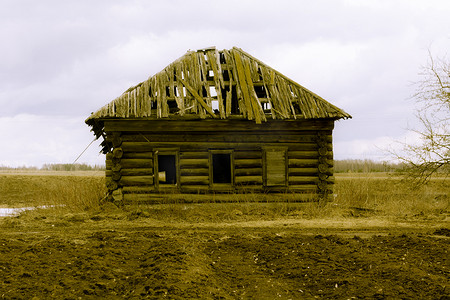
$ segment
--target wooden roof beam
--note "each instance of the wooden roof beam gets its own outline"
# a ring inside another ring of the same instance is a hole
[[[189,85],[186,81],[177,76],[177,80],[179,80],[186,88],[203,108],[214,118],[218,118],[217,117],[209,106],[203,101],[202,97],[200,97],[193,87]]]

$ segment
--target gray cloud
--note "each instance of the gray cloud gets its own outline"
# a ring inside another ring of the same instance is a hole
[[[92,112],[116,97],[129,87],[151,76],[190,49],[196,49],[215,45],[219,48],[239,47],[352,114],[354,119],[337,125],[336,138],[348,145],[357,140],[361,143],[381,143],[387,141],[386,136],[400,137],[406,134],[404,128],[413,120],[413,103],[406,100],[413,92],[410,82],[416,80],[420,65],[426,63],[428,47],[437,55],[443,55],[450,47],[449,21],[450,5],[448,1],[431,0],[427,1],[362,1],[352,0],[330,1],[326,0],[312,1],[247,1],[237,0],[225,1],[105,1],[15,1],[5,0],[0,3],[0,116],[0,120],[9,120],[18,116],[40,116],[33,121],[37,128],[46,126],[44,120],[59,117],[58,122],[69,132],[89,131],[82,121]],[[64,116],[69,119],[79,119],[80,123],[64,123]],[[360,155],[359,150],[350,152],[346,148],[345,153]],[[1,131],[0,138],[7,135]]]

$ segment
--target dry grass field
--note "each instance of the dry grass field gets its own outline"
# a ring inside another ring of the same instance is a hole
[[[118,208],[111,204],[99,201],[105,195],[104,180],[101,172],[34,172],[1,172],[0,177],[0,207],[32,207],[45,205],[51,208],[29,210],[15,216],[0,218],[0,297],[6,299],[89,299],[102,298],[161,299],[351,299],[449,299],[449,265],[448,255],[450,230],[449,221],[450,179],[434,178],[428,186],[414,188],[397,177],[386,174],[337,174],[334,200],[324,205],[313,203],[254,203],[255,195],[244,195],[232,203],[173,203],[153,205],[136,204]]]

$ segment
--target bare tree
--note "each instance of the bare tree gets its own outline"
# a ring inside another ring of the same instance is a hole
[[[445,58],[434,59],[430,52],[428,64],[424,66],[419,74],[421,78],[416,84],[416,92],[413,96],[418,105],[416,115],[420,124],[420,128],[411,130],[418,134],[420,138],[420,143],[416,144],[403,144],[403,154],[393,153],[396,157],[407,166],[407,174],[421,183],[425,183],[429,180],[431,175],[442,171],[448,174],[450,171],[450,62]]]

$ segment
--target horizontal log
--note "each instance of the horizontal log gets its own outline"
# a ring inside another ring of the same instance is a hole
[[[120,162],[122,169],[145,168],[153,168],[153,159],[121,159]]]
[[[188,151],[188,152],[199,151],[204,152],[210,149],[233,149],[236,151],[261,151],[263,147],[286,147],[290,150],[295,151],[302,151],[317,150],[319,146],[315,143],[255,143],[241,142],[237,143],[211,142],[176,142],[166,141],[164,142],[156,142],[152,143],[144,142],[123,142],[122,147],[125,152],[144,152],[154,148],[170,148],[179,147],[181,152]]]
[[[189,168],[187,169],[181,169],[180,171],[180,175],[183,176],[209,176],[209,168]]]
[[[122,176],[119,182],[119,184],[123,186],[142,185],[153,185],[154,180],[153,176]]]
[[[124,153],[122,157],[124,159],[153,159],[153,152],[148,152],[150,151],[144,152],[128,152],[124,152]]]
[[[145,141],[146,142],[142,142],[131,141],[127,142],[123,142],[121,146],[122,149],[127,153],[146,152],[152,152],[154,147],[152,144]]]
[[[209,159],[207,158],[202,158],[200,159],[180,159],[180,168],[184,169],[185,168],[208,168],[209,164]]]
[[[314,143],[317,145],[322,146],[318,144],[316,135],[309,132],[291,132],[287,131],[271,132],[220,132],[215,133],[206,131],[204,132],[187,133],[185,132],[154,133],[143,135],[125,135],[123,138],[125,142],[147,142],[149,145],[153,143],[164,142],[168,141],[173,142],[237,142],[260,143],[265,143],[269,142],[276,143]],[[326,138],[329,140],[321,142],[326,144],[332,142],[332,137],[331,135]]]
[[[262,183],[262,176],[236,176],[235,179],[235,183],[238,184],[257,184],[261,185]]]
[[[260,130],[267,131],[278,130],[318,130],[329,131],[334,128],[334,120],[269,120],[260,124],[254,122],[250,122],[246,119],[237,117],[236,120],[229,116],[229,119],[219,120],[206,119],[200,120],[196,119],[190,120],[175,120],[174,116],[172,120],[150,119],[143,120],[135,119],[120,119],[114,120],[108,119],[104,119],[104,131],[117,131],[122,132],[122,138],[125,131],[148,132],[159,132],[172,131],[176,132],[185,131],[237,131]],[[186,115],[184,119],[189,118]]]
[[[158,188],[157,186],[158,192],[158,193],[163,194],[170,194],[179,193],[179,185],[173,184],[169,184],[159,183]]]
[[[180,177],[181,185],[204,185],[209,185],[209,176],[182,176]]]
[[[319,163],[318,160],[319,159],[289,159],[289,168],[296,167],[317,167]]]
[[[205,128],[205,131],[192,132],[184,130],[175,132],[168,131],[154,132],[149,132],[144,134],[131,132],[124,135],[123,142],[134,141],[157,142],[169,139],[175,141],[216,141],[220,142],[235,141],[239,141],[243,139],[255,141],[285,140],[289,142],[294,142],[297,138],[299,142],[313,142],[317,144],[324,145],[328,143],[332,143],[332,134],[325,135],[323,139],[319,141],[317,139],[316,131],[293,131],[289,130],[273,131],[254,131],[250,130],[244,131],[232,131],[228,130],[224,132],[217,132],[211,131]]]
[[[318,168],[310,168],[306,167],[302,168],[290,167],[288,170],[289,176],[298,176],[317,175],[318,173]]]
[[[149,176],[153,175],[153,168],[134,168],[132,169],[122,169],[121,172],[122,176]]]
[[[180,154],[180,159],[208,159],[209,157],[209,152],[207,151],[190,151],[192,152],[186,151],[182,151]]]
[[[289,185],[311,184],[316,184],[320,181],[318,177],[319,176],[289,176]]]
[[[311,158],[318,158],[318,155],[319,157],[318,151],[288,151],[288,156],[290,159],[294,159]]]
[[[263,172],[261,167],[257,168],[251,168],[235,169],[235,176],[252,176],[250,175],[257,176],[262,176],[262,174]]]
[[[257,168],[262,166],[262,159],[235,159],[234,161],[236,170],[237,169],[242,168]]]
[[[234,155],[235,159],[260,159],[262,156],[262,152],[260,151],[234,151]]]

